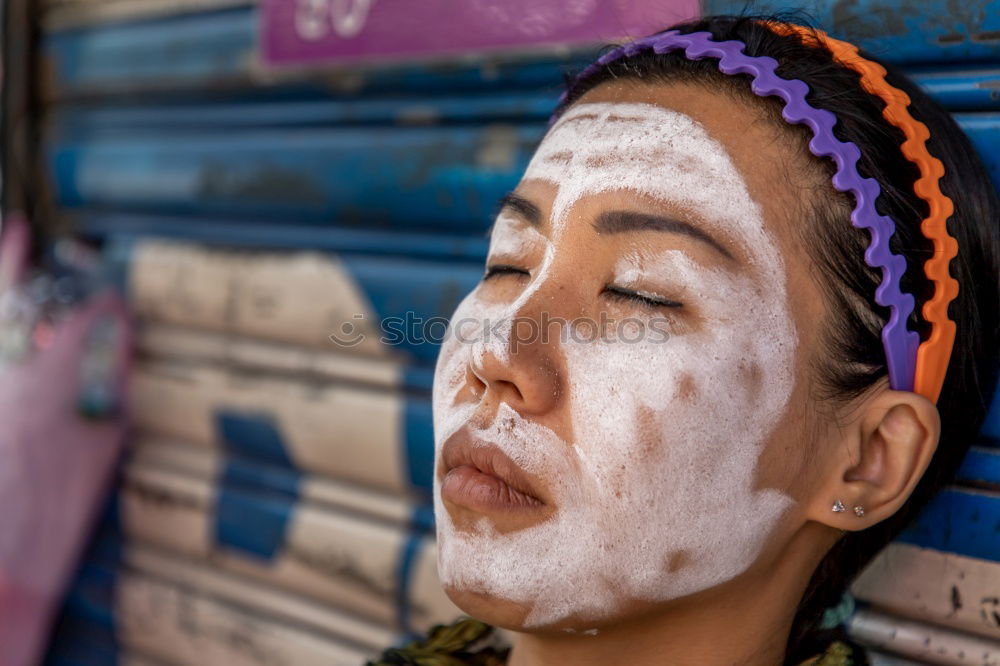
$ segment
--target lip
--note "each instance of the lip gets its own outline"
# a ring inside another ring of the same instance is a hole
[[[444,442],[441,453],[444,473],[441,483],[441,495],[444,500],[481,513],[529,513],[548,508],[537,489],[538,485],[531,477],[496,446],[476,441],[464,427]]]

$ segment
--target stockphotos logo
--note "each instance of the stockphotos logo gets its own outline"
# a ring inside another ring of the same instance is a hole
[[[547,344],[555,340],[564,343],[581,343],[596,342],[622,344],[661,343],[669,340],[670,318],[661,316],[642,318],[631,317],[615,319],[602,312],[600,319],[582,317],[570,320],[560,317],[553,317],[544,311],[539,317],[495,318],[458,318],[450,321],[443,317],[425,318],[408,311],[405,316],[384,318],[379,323],[381,334],[379,340],[383,345],[412,347],[426,344],[439,345],[452,336],[461,344],[487,344],[502,340],[514,352],[519,346],[538,343]],[[351,321],[344,321],[337,331],[328,336],[335,344],[346,348],[356,347],[367,339],[364,314],[354,314]]]

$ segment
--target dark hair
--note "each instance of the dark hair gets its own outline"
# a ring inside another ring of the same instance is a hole
[[[797,663],[821,649],[835,634],[818,627],[824,609],[834,605],[861,569],[913,519],[942,486],[951,481],[984,419],[995,384],[998,361],[998,309],[1000,305],[1000,203],[986,171],[968,139],[948,113],[894,67],[882,63],[888,71],[887,81],[911,96],[910,113],[930,128],[929,151],[946,165],[941,187],[956,205],[947,227],[960,246],[958,257],[951,262],[951,273],[960,284],[960,293],[949,309],[958,331],[938,406],[942,424],[941,440],[929,467],[907,502],[895,515],[865,530],[845,533],[819,564],[800,603],[786,649],[786,663]],[[927,328],[920,311],[934,290],[922,270],[933,249],[918,227],[928,208],[912,189],[919,172],[899,151],[905,135],[882,118],[883,101],[861,89],[859,74],[835,61],[828,49],[804,44],[796,36],[779,36],[760,22],[786,17],[714,16],[673,26],[682,32],[707,31],[717,40],[742,40],[747,56],[770,56],[779,62],[777,73],[785,79],[802,79],[810,88],[809,103],[837,115],[836,136],[862,148],[857,170],[864,176],[876,179],[882,190],[875,207],[897,223],[891,243],[892,251],[905,257],[908,268],[900,286],[918,301],[908,326],[926,338]],[[852,227],[848,217],[855,204],[852,197],[829,186],[825,195],[807,197],[802,215],[811,222],[802,226],[804,245],[815,263],[830,311],[824,326],[824,355],[815,362],[815,397],[845,405],[888,375],[880,333],[889,312],[873,301],[881,275],[867,266],[863,258],[869,234]],[[760,98],[749,89],[750,75],[727,76],[718,71],[716,59],[690,60],[678,53],[656,54],[649,50],[610,63],[571,84],[557,115],[595,86],[613,79],[638,79],[655,83],[686,82],[724,91],[758,106],[802,140],[803,151],[812,135],[805,126],[787,124],[781,117],[782,102],[776,97]],[[834,175],[833,162],[809,155],[827,175]],[[880,62],[876,57],[862,52],[864,58]]]

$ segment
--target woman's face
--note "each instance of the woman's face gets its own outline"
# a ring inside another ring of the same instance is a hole
[[[807,360],[816,351],[815,329],[824,312],[793,230],[803,191],[788,176],[800,159],[778,130],[741,103],[695,86],[626,82],[599,86],[568,110],[545,137],[519,185],[494,222],[485,279],[458,307],[436,368],[434,414],[437,451],[435,489],[440,578],[452,599],[467,612],[495,624],[521,630],[590,630],[735,580],[764,565],[802,523],[797,501],[811,482],[803,457],[808,429]]]

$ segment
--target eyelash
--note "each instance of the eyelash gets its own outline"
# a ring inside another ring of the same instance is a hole
[[[608,285],[604,289],[613,299],[623,301],[632,302],[650,308],[681,308],[683,304],[672,300],[649,297],[634,291],[616,286]]]
[[[683,304],[672,300],[649,297],[635,291],[611,285],[606,285],[604,291],[615,300],[635,303],[650,308],[681,308]],[[482,280],[487,280],[499,275],[505,274],[528,275],[528,271],[509,265],[501,265],[488,266]]]
[[[498,275],[505,274],[516,274],[529,275],[528,271],[516,267],[511,265],[501,264],[497,264],[488,267],[482,279],[487,280]]]

